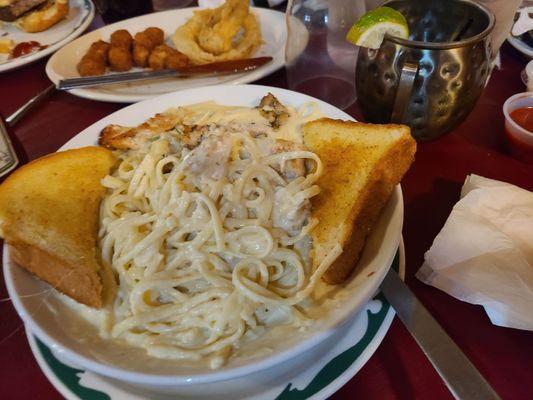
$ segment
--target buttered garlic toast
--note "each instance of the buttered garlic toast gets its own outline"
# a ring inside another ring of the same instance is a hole
[[[102,304],[102,283],[98,273],[100,268],[97,258],[97,237],[99,222],[99,208],[105,189],[100,183],[101,179],[107,175],[115,163],[115,158],[110,150],[99,147],[87,147],[78,149],[54,153],[38,159],[18,169],[0,187],[0,234],[10,246],[11,254],[14,261],[72,298],[87,305],[99,308]]]
[[[375,224],[382,209],[390,197],[394,188],[400,181],[414,160],[416,145],[408,127],[403,125],[379,125],[345,121],[323,118],[306,124],[303,128],[304,145],[311,151],[317,154],[323,163],[324,172],[317,182],[322,191],[311,199],[313,217],[318,218],[319,224],[311,231],[315,264],[319,264],[338,243],[344,250],[323,275],[323,279],[330,284],[342,283],[349,276],[356,266],[368,235]]]

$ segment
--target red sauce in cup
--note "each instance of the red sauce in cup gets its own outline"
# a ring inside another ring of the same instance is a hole
[[[509,114],[512,119],[519,125],[523,128],[533,133],[533,107],[525,107],[514,110]]]
[[[508,141],[510,151],[513,156],[527,163],[533,164],[533,147],[524,141],[511,134],[506,130],[506,134]],[[533,134],[533,107],[524,107],[512,111],[509,115],[513,121],[517,123],[521,127],[525,129]]]
[[[45,45],[41,45],[39,42],[33,41],[30,41],[26,42],[22,42],[17,44],[14,48],[12,52],[13,59],[14,58],[21,57],[21,56],[36,52],[46,48],[47,47],[49,47]]]

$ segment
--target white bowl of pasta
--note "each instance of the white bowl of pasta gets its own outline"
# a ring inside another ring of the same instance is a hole
[[[113,326],[104,333],[104,327],[109,327],[109,315],[80,305],[50,289],[47,285],[9,261],[9,249],[4,248],[4,273],[9,293],[19,314],[29,329],[63,359],[98,374],[152,391],[208,396],[220,393],[220,382],[225,382],[224,389],[230,391],[238,387],[241,393],[252,393],[258,385],[265,385],[296,373],[303,365],[307,365],[328,348],[337,327],[350,319],[375,293],[390,266],[398,248],[403,220],[402,190],[397,186],[367,242],[355,273],[344,284],[333,286],[320,284],[314,289],[312,301],[299,302],[304,283],[312,281],[304,266],[293,274],[304,277],[297,289],[281,284],[276,287],[276,295],[289,299],[283,305],[250,311],[246,301],[230,300],[235,287],[248,292],[250,304],[272,295],[227,269],[239,270],[241,253],[254,253],[254,260],[264,260],[264,253],[276,255],[266,269],[257,261],[258,282],[261,274],[291,275],[284,268],[299,263],[293,259],[294,242],[286,248],[278,243],[289,243],[286,238],[262,239],[262,228],[252,223],[237,233],[219,232],[232,224],[245,225],[238,210],[226,211],[223,225],[212,221],[213,210],[207,225],[204,214],[214,206],[223,209],[224,200],[213,204],[201,193],[190,195],[185,206],[181,197],[181,207],[185,209],[195,202],[204,202],[203,206],[196,205],[170,228],[168,218],[161,219],[173,233],[172,240],[180,242],[173,247],[180,248],[182,241],[200,241],[210,251],[205,265],[191,254],[182,264],[183,253],[168,253],[165,260],[176,265],[194,266],[211,282],[222,282],[215,292],[196,278],[183,283],[185,273],[167,274],[168,265],[154,272],[169,279],[168,291],[160,281],[154,288],[154,279],[139,282],[159,293],[159,298],[176,299],[182,306],[171,322],[159,323],[156,316],[162,311],[143,304],[147,292],[119,286],[119,293],[129,301],[113,302]],[[296,112],[302,120],[312,118],[317,112],[326,117],[353,120],[349,115],[324,102],[295,92],[271,87],[241,85],[192,89],[169,94],[129,106],[99,121],[77,135],[61,149],[67,149],[96,144],[102,129],[110,124],[137,125],[156,114],[171,108],[210,101],[229,106],[255,107],[268,91]],[[154,223],[159,209],[150,202],[151,213],[122,214],[118,217],[104,199],[101,243],[103,259],[125,265],[120,282],[132,279],[137,267],[152,256],[150,242],[133,248],[120,239],[131,236],[126,224],[135,225],[139,218],[151,218],[152,238],[165,230]],[[149,143],[150,150],[133,159],[122,156],[124,176],[118,175],[103,180],[111,193],[127,179],[130,185],[135,176],[129,170],[136,170],[150,152],[157,151],[155,144]],[[150,326],[151,332],[140,331],[139,319],[131,319],[131,311],[148,307],[149,312],[142,313],[144,326]],[[189,344],[188,351],[173,349],[169,331]],[[217,247],[218,234],[229,235],[227,255]],[[246,207],[251,207],[268,195],[266,190],[258,190]],[[167,190],[167,200],[179,190],[162,181],[159,190]],[[230,190],[212,184],[208,190],[220,190],[221,198],[234,196]],[[208,299],[208,303],[186,297],[194,292]],[[213,339],[217,332],[232,324],[231,332]],[[233,109],[232,122],[246,114],[240,109]],[[198,338],[202,339],[202,352],[196,354],[190,349],[199,349]],[[182,150],[190,160],[194,157],[193,151]],[[204,112],[214,105],[204,104],[198,107]],[[162,134],[152,141],[157,144],[167,136]],[[313,158],[305,152],[296,150],[300,157]],[[211,118],[221,110],[217,108],[208,112]],[[152,338],[156,336],[167,339],[161,343]],[[224,314],[224,327],[217,325]],[[254,218],[260,218],[260,209],[254,213]],[[312,192],[311,186],[305,186],[306,193]],[[260,184],[262,171],[255,180]],[[302,309],[306,317],[299,319]],[[188,229],[196,223],[196,229]],[[115,198],[111,203],[121,202]]]

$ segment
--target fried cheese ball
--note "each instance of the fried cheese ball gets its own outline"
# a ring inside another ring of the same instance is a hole
[[[133,59],[136,65],[140,67],[144,67],[148,66],[149,58],[150,54],[155,47],[163,44],[164,40],[164,33],[161,29],[154,27],[149,27],[143,31],[135,34],[133,50]]]
[[[82,76],[90,76],[101,75],[105,73],[108,61],[108,55],[110,46],[109,43],[100,40],[92,44],[87,52],[80,61],[77,66],[78,73]]]
[[[154,46],[154,47],[164,43],[164,31],[159,28],[155,27],[150,27],[146,29],[145,29],[144,33],[146,34]]]
[[[105,61],[107,64],[108,58],[108,53],[110,48],[110,44],[104,41],[100,40],[99,41],[92,43],[87,53],[87,54],[96,55],[96,54],[100,57],[102,57]]]
[[[148,64],[148,58],[150,54],[151,50],[148,48],[142,45],[138,44],[134,44],[133,49],[133,60],[135,64],[136,65],[143,68],[147,66]]]
[[[134,39],[134,44],[136,45],[140,45],[150,50],[150,51],[156,46],[152,41],[150,37],[147,33],[143,31],[144,32],[139,32],[135,34]]]
[[[120,46],[129,49],[131,48],[133,42],[133,38],[131,35],[127,30],[122,29],[116,31],[112,33],[110,38],[111,46]]]
[[[102,59],[98,57],[94,58],[89,55],[84,55],[78,64],[77,67],[78,72],[82,77],[89,76],[103,75],[106,70],[106,63]]]
[[[166,64],[166,59],[172,54],[177,51],[165,44],[161,44],[153,49],[149,57],[148,61],[149,67],[155,70],[160,70],[165,68]]]
[[[165,68],[172,69],[179,69],[188,65],[189,61],[188,57],[178,51],[174,51],[173,53],[169,54],[165,61]]]
[[[111,46],[109,53],[109,63],[112,69],[115,71],[123,72],[131,69],[133,64],[132,56],[131,52],[127,48],[120,46]]]

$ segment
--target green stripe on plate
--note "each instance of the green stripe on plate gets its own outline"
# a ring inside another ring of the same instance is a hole
[[[36,337],[35,337],[37,345],[45,361],[60,381],[70,390],[76,395],[82,399],[87,400],[111,400],[110,396],[100,391],[84,387],[79,384],[80,378],[79,374],[85,372],[84,370],[73,368],[64,364],[56,358],[48,347]]]

